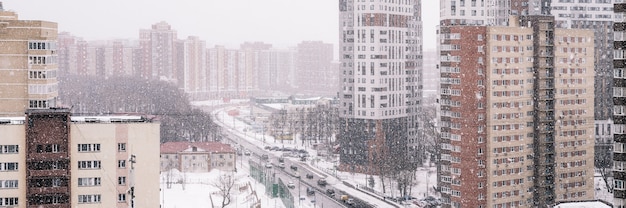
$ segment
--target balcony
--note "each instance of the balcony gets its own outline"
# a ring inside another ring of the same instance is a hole
[[[31,195],[35,194],[42,195],[58,193],[68,193],[70,192],[69,187],[65,186],[66,187],[60,186],[56,187],[32,187],[28,188],[29,193],[27,194]]]
[[[55,169],[53,170],[28,170],[29,176],[32,177],[38,177],[55,176],[59,176],[68,175],[69,173],[69,171],[65,169]]]

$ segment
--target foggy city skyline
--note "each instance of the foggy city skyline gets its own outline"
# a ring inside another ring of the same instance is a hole
[[[89,41],[96,40],[127,39],[138,39],[140,29],[148,29],[154,24],[164,21],[171,25],[173,30],[177,31],[178,38],[183,39],[189,36],[197,36],[206,41],[209,48],[215,45],[223,45],[229,48],[238,48],[241,43],[259,41],[270,43],[275,48],[293,47],[303,41],[321,41],[334,44],[336,54],[338,43],[338,2],[334,0],[311,1],[289,0],[240,0],[218,1],[213,0],[199,2],[188,0],[174,2],[164,1],[123,1],[119,0],[103,1],[62,0],[58,1],[12,0],[4,0],[4,10],[17,11],[20,19],[53,21],[59,23],[59,32],[68,32]],[[424,50],[436,48],[436,38],[435,29],[439,22],[439,1],[422,1]]]

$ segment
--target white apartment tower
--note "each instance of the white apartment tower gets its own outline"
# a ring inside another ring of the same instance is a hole
[[[396,162],[413,161],[402,159],[420,158],[410,151],[421,152],[416,138],[417,124],[417,115],[421,98],[422,41],[421,0],[339,0],[340,15],[339,19],[340,87],[338,94],[340,101],[339,114],[342,119],[339,136],[341,147],[340,169],[361,172],[379,172],[374,168],[401,167]]]

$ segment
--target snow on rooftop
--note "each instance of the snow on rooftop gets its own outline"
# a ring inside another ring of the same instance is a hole
[[[555,206],[553,207],[556,208],[611,208],[611,206],[606,204],[599,201],[592,201],[588,202],[578,202],[562,203]]]
[[[277,110],[281,110],[285,108],[283,107],[286,106],[282,103],[273,103],[271,104],[263,104],[263,105]]]

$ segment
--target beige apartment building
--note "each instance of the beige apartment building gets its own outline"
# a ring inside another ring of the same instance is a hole
[[[235,171],[236,167],[236,161],[237,157],[234,150],[230,145],[217,142],[167,142],[160,145],[160,167],[161,171],[168,171],[174,169],[176,169],[182,172],[208,172],[215,169],[225,171]]]
[[[70,116],[69,109],[38,109],[28,111],[26,117],[0,117],[0,132],[3,132],[3,138],[0,142],[0,197],[14,204],[3,204],[3,206],[17,207],[129,207],[134,196],[134,207],[159,207],[159,183],[158,156],[160,124],[138,116],[84,117]]]
[[[530,16],[519,19],[513,17],[510,26],[451,26],[441,27],[441,90],[442,158],[440,186],[445,207],[542,207],[560,202],[590,200],[594,198],[594,118],[593,114],[594,86],[594,36],[592,30],[569,29],[557,29],[553,27],[554,19],[546,16]]]
[[[4,11],[0,4],[0,116],[21,116],[26,109],[42,109],[50,107],[55,107],[58,94],[57,69],[56,38],[57,40],[57,23],[37,20],[19,20],[16,13],[8,11]]]

